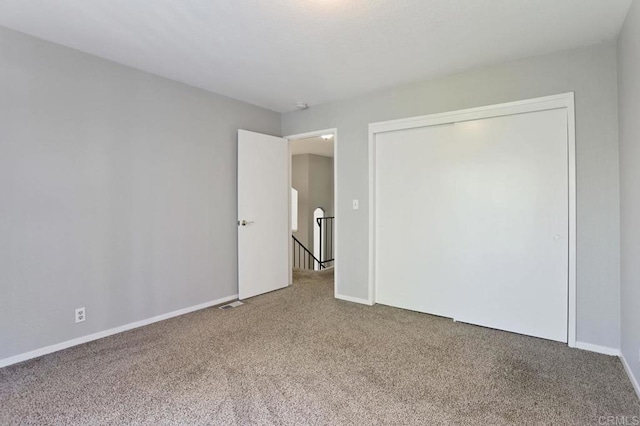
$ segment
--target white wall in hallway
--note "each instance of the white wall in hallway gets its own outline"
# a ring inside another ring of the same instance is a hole
[[[314,244],[313,229],[313,212],[318,207],[324,208],[325,217],[334,216],[334,187],[333,158],[311,154],[292,155],[292,185],[298,192],[298,231],[293,233],[309,250],[313,251]]]

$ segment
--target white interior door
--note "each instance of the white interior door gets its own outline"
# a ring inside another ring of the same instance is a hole
[[[238,264],[239,298],[244,299],[288,286],[289,280],[289,148],[286,139],[240,130],[238,134]]]
[[[460,321],[565,342],[567,338],[568,292],[568,169],[567,114],[564,108],[378,134],[376,138],[376,262],[377,302],[453,318]]]

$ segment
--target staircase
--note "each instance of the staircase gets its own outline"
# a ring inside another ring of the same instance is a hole
[[[319,259],[294,236],[292,234],[293,244],[293,268],[309,270],[321,270],[329,267],[334,260],[334,243],[333,238],[335,217],[317,218],[317,223],[319,227],[319,250],[320,254]]]

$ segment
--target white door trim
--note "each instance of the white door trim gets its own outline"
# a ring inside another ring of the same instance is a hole
[[[576,161],[574,92],[561,94],[519,101],[408,118],[369,124],[369,275],[368,301],[371,305],[375,303],[376,278],[375,273],[375,244],[376,240],[375,229],[375,187],[376,177],[375,162],[376,134],[393,131],[502,116],[555,109],[567,109],[568,137],[568,178],[569,182],[568,207],[569,214],[568,221],[569,242],[568,307],[568,344],[571,348],[576,346],[576,229]]]
[[[337,173],[338,169],[338,128],[327,129],[303,133],[283,137],[289,141],[289,155],[290,159],[289,163],[291,164],[291,141],[296,140],[314,137],[319,137],[323,135],[333,134],[334,154],[333,160],[334,184],[334,216],[335,216],[333,232],[334,232],[334,243],[333,250],[335,262],[334,263],[334,297],[340,296],[337,292],[339,280],[338,255],[339,246],[338,241],[338,234],[340,226],[340,219],[338,213],[338,177]],[[292,284],[292,266],[291,261],[292,257],[290,252],[289,260],[290,282]],[[291,165],[289,168],[289,188],[292,183],[291,172]],[[291,228],[291,216],[290,219],[290,224],[289,228]],[[291,207],[288,211],[291,212]]]

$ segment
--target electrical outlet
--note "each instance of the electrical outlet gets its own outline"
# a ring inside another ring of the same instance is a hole
[[[75,322],[77,323],[84,322],[86,318],[85,306],[80,308],[77,308],[75,311]]]

